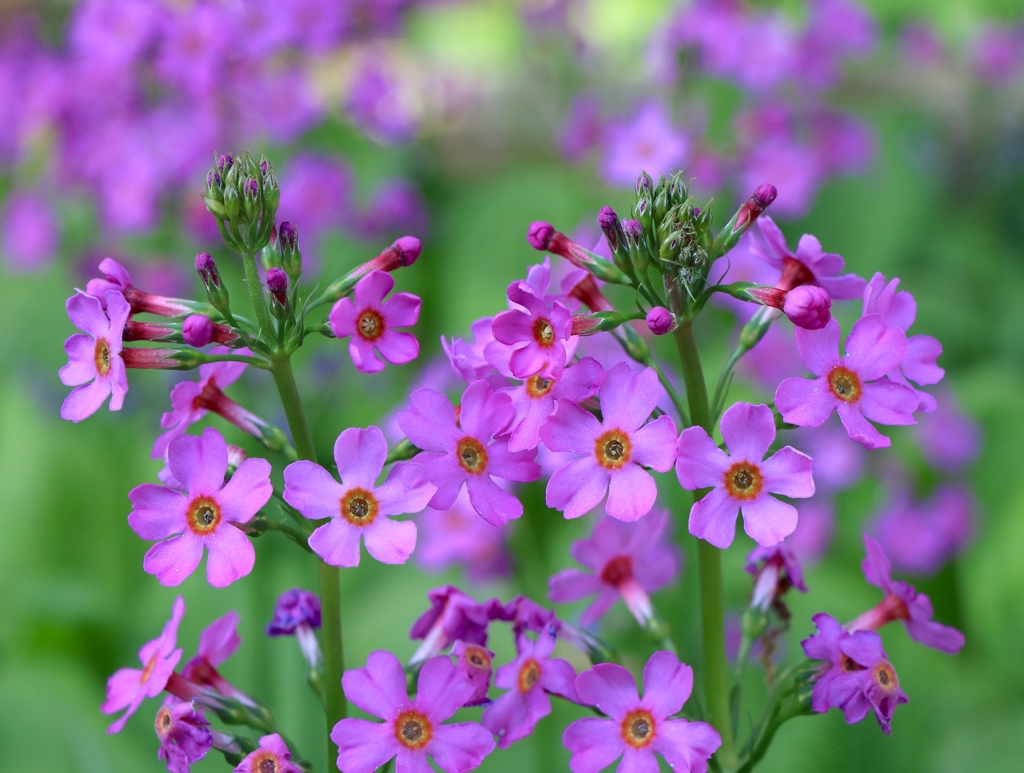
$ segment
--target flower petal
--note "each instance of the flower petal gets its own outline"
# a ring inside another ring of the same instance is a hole
[[[345,696],[356,706],[369,714],[390,721],[409,703],[405,673],[398,658],[387,650],[377,650],[368,654],[366,666],[346,671],[341,679]]]
[[[781,382],[775,394],[775,403],[785,422],[805,427],[816,427],[822,425],[836,407],[838,402],[829,390],[825,379],[788,378]]]
[[[390,723],[381,724],[355,718],[346,718],[336,724],[331,733],[331,738],[338,747],[337,767],[347,773],[372,773],[397,754],[400,747]]]
[[[741,511],[743,516],[745,532],[759,544],[766,547],[777,544],[794,531],[798,520],[798,514],[795,507],[763,492],[756,499],[742,504]]]
[[[652,749],[660,754],[673,770],[706,773],[709,759],[721,745],[720,735],[711,725],[703,722],[693,722],[680,719],[661,722],[658,728],[658,733],[652,745]]]
[[[850,438],[868,449],[882,448],[889,447],[891,443],[890,439],[882,434],[867,420],[856,406],[840,403],[837,408],[840,419]]]
[[[381,430],[374,425],[364,429],[354,427],[346,429],[339,435],[334,445],[334,457],[340,477],[345,487],[359,487],[373,489],[384,466],[388,451],[387,443]]]
[[[917,423],[912,414],[919,404],[919,397],[913,389],[893,381],[883,380],[863,385],[862,396],[856,407],[864,416],[872,421],[886,425],[907,425]]]
[[[388,329],[412,326],[418,322],[422,303],[421,298],[411,293],[401,292],[392,296],[380,309]]]
[[[478,767],[484,758],[494,750],[495,744],[493,737],[485,728],[475,722],[443,724],[434,728],[434,738],[429,747],[429,753],[440,768],[447,773],[455,773],[472,770]]]
[[[65,399],[60,410],[60,414],[63,419],[77,423],[96,412],[111,393],[112,386],[109,379],[98,379],[88,384],[75,387]]]
[[[311,461],[301,460],[287,466],[284,471],[285,488],[283,494],[285,501],[308,519],[317,520],[338,516],[340,512],[340,500],[345,490],[326,469]]]
[[[678,440],[677,447],[676,474],[682,487],[691,490],[707,487],[723,486],[723,476],[731,464],[731,459],[717,446],[704,429],[697,425],[683,430]]]
[[[855,371],[862,381],[870,381],[880,378],[894,369],[902,360],[906,352],[906,336],[900,328],[886,326],[879,314],[873,314],[862,317],[854,324],[846,341],[846,356],[843,364]]]
[[[572,752],[569,766],[572,773],[598,773],[617,759],[623,752],[626,747],[621,737],[621,731],[615,721],[593,717],[587,717],[571,723],[562,734],[563,745]]]
[[[388,329],[375,341],[378,352],[388,363],[399,365],[406,364],[416,359],[419,355],[420,348],[417,338],[410,333]]]
[[[649,512],[657,499],[657,486],[651,474],[635,464],[628,463],[621,468],[609,474],[609,491],[606,507],[607,514],[624,522],[634,522]]]
[[[549,480],[546,490],[545,501],[548,506],[562,511],[565,518],[576,518],[588,512],[597,506],[604,497],[609,485],[609,475],[591,457],[571,461],[556,470]]]
[[[438,725],[444,720],[452,716],[474,694],[475,686],[467,675],[458,669],[448,656],[438,656],[430,659],[423,665],[418,677],[415,707],[427,715],[431,722]]]
[[[394,287],[395,279],[387,272],[375,270],[362,277],[356,285],[354,292],[354,303],[360,310],[372,307],[376,308],[380,306],[384,298]]]
[[[204,429],[200,437],[185,435],[177,438],[170,443],[168,450],[168,465],[173,475],[192,496],[201,495],[215,495],[223,485],[228,462],[227,445],[222,435],[215,428],[209,427]]]
[[[86,335],[76,334],[71,336],[65,341],[64,348],[69,358],[69,362],[59,370],[59,376],[62,383],[67,386],[78,386],[94,379],[98,374],[95,359],[96,344],[94,340]]]
[[[352,567],[359,564],[360,557],[359,546],[362,530],[338,517],[319,527],[309,536],[308,543],[311,549],[327,563],[334,566]]]
[[[736,518],[740,508],[739,502],[731,497],[724,488],[715,488],[702,499],[694,504],[690,512],[688,526],[689,532],[699,538],[704,539],[716,547],[724,549],[730,546],[735,536]]]
[[[649,467],[659,472],[666,472],[671,469],[676,460],[676,447],[679,434],[674,421],[669,415],[663,415],[630,434],[633,445],[631,459],[637,464]]]
[[[650,657],[643,671],[644,696],[642,705],[651,710],[658,721],[679,712],[691,694],[693,686],[693,673],[691,667],[680,662],[675,654],[665,651],[657,651]]]
[[[470,502],[476,511],[489,523],[495,526],[502,526],[510,520],[519,518],[523,512],[522,503],[514,496],[497,485],[487,474],[469,476],[466,481]]]
[[[766,405],[756,405],[740,402],[731,406],[721,417],[720,426],[721,433],[729,452],[729,457],[733,461],[761,462],[777,435],[771,409]]]
[[[663,393],[663,389],[653,368],[646,368],[636,375],[628,363],[621,362],[607,372],[599,391],[601,408],[606,428],[615,428],[627,431],[638,429],[647,421]]]
[[[374,522],[363,529],[363,534],[366,548],[371,556],[382,563],[391,564],[402,564],[406,562],[416,547],[417,531],[416,524],[410,521],[393,521],[383,515],[378,515]]]
[[[66,300],[66,310],[71,322],[79,329],[94,339],[104,338],[108,333],[110,328],[110,321],[104,312],[100,300],[77,289],[75,294]]]
[[[189,532],[153,545],[147,552],[143,562],[144,571],[157,576],[163,586],[177,586],[195,571],[203,555],[203,543]]]
[[[245,523],[252,519],[256,514],[269,500],[273,493],[273,486],[270,481],[271,464],[265,459],[251,457],[242,461],[230,479],[224,486],[217,498],[222,510],[224,519],[229,522]]]
[[[239,529],[229,523],[222,522],[215,535],[207,540],[209,551],[207,559],[207,578],[210,585],[219,588],[226,587],[236,580],[249,574],[254,566],[255,550],[247,536]]]
[[[581,703],[598,708],[602,713],[614,720],[620,720],[630,711],[636,708],[640,702],[635,680],[628,670],[619,665],[611,663],[599,663],[589,670],[580,673],[576,679],[576,689]]]
[[[813,460],[807,455],[787,445],[759,465],[764,478],[764,487],[767,492],[795,498],[804,498],[812,496],[815,492],[815,486],[813,478]]]
[[[579,453],[594,456],[594,440],[603,432],[603,427],[593,414],[566,400],[562,400],[557,403],[555,411],[540,431],[541,441],[552,451]]]
[[[188,503],[187,498],[179,493],[163,486],[152,484],[142,484],[129,492],[129,498],[133,505],[133,510],[128,517],[129,525],[140,538],[148,540],[161,540],[173,535],[181,533],[186,527],[186,510]]]
[[[841,332],[838,322],[833,317],[823,328],[816,330],[810,330],[798,327],[794,330],[798,351],[801,359],[811,373],[819,377],[823,377],[834,367],[840,363],[839,353],[839,347]]]

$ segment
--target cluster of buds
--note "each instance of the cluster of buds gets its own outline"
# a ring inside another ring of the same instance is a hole
[[[217,157],[208,174],[206,191],[203,195],[208,211],[216,218],[225,242],[239,253],[257,254],[270,242],[280,198],[280,189],[271,163],[263,156],[257,164],[247,152],[236,158],[227,153]]]

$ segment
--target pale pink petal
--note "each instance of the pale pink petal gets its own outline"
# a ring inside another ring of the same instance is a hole
[[[595,575],[571,568],[562,570],[551,576],[548,581],[549,593],[549,599],[554,603],[570,603],[587,597],[602,590],[604,586]]]
[[[653,750],[648,748],[639,750],[626,746],[623,753],[623,757],[622,761],[617,769],[616,773],[659,773],[659,766]]]
[[[546,490],[546,506],[563,511],[564,517],[572,519],[581,516],[597,506],[604,497],[609,485],[609,475],[591,457],[571,461],[554,472],[549,480]]]
[[[483,759],[494,750],[495,744],[493,737],[485,728],[475,722],[439,725],[434,728],[434,740],[431,744],[429,752],[437,766],[447,773],[460,773],[474,769],[479,766]]]
[[[602,585],[601,589],[596,599],[585,609],[580,618],[580,624],[586,626],[596,622],[601,619],[620,597],[619,591],[610,587]]]
[[[128,517],[129,525],[140,538],[148,540],[161,540],[172,535],[181,533],[186,527],[186,509],[189,501],[185,496],[166,487],[152,484],[142,484],[129,492],[129,498],[133,505],[133,511]]]
[[[143,563],[144,571],[157,576],[163,586],[177,586],[194,572],[202,558],[203,550],[203,542],[187,531],[181,535],[153,545],[146,553]]]
[[[936,360],[942,353],[942,346],[940,342],[931,336],[923,335],[917,335],[907,338],[907,352],[900,366],[905,377],[918,384],[927,385],[938,383],[944,376],[945,370],[937,365]]]
[[[787,445],[759,465],[764,478],[764,487],[767,492],[797,498],[811,497],[815,491],[813,476],[813,460],[808,456]]]
[[[487,474],[467,476],[466,484],[471,505],[487,522],[495,526],[504,525],[507,521],[519,518],[523,512],[523,505],[517,498],[499,487]]]
[[[620,720],[627,713],[637,707],[640,701],[635,681],[629,671],[620,665],[609,663],[599,663],[589,670],[581,673],[576,680],[576,687],[579,698],[583,704],[596,707],[604,714],[615,720]]]
[[[66,300],[66,310],[71,322],[79,329],[94,339],[107,337],[111,325],[110,321],[104,312],[100,300],[77,289],[76,294]]]
[[[323,467],[311,461],[301,460],[288,465],[284,471],[285,487],[283,497],[287,503],[300,512],[304,517],[314,520],[334,517],[340,514],[340,500],[346,490]]]
[[[245,523],[252,519],[256,514],[269,500],[273,493],[273,487],[270,481],[271,464],[265,459],[251,457],[243,460],[217,497],[225,521],[237,523]]]
[[[633,522],[647,514],[654,505],[657,495],[657,486],[652,476],[636,464],[628,463],[620,469],[609,474],[609,490],[606,509],[608,515],[626,522]]]
[[[454,663],[446,656],[439,656],[430,659],[423,666],[418,676],[417,687],[416,707],[427,715],[431,721],[438,724],[453,715],[474,694],[475,686],[468,676],[456,667]]]
[[[703,722],[691,722],[681,719],[662,722],[658,729],[658,733],[651,747],[653,751],[658,752],[675,771],[692,771],[692,773],[705,773],[708,769],[708,760],[721,745],[721,738],[712,726]]]
[[[823,377],[834,367],[840,363],[839,353],[839,347],[841,332],[838,322],[833,317],[823,328],[816,330],[809,330],[799,327],[795,328],[795,336],[798,350],[801,360],[815,376]]]
[[[851,439],[869,449],[890,447],[891,443],[890,439],[882,434],[867,420],[856,406],[852,406],[845,403],[840,403],[837,409],[839,416]]]
[[[855,406],[867,419],[884,425],[907,425],[917,423],[912,414],[919,404],[918,392],[906,386],[892,381],[883,380],[864,384],[861,400]]]
[[[764,244],[754,239],[751,246],[755,254],[770,264],[781,270],[784,258],[793,256],[786,243],[785,237],[769,216],[763,215],[756,221],[756,225],[764,239]]]
[[[688,527],[689,532],[699,538],[704,539],[716,547],[724,549],[730,546],[735,536],[736,519],[740,507],[739,502],[731,497],[724,488],[715,488],[702,499],[694,504],[690,511]]]
[[[771,409],[767,406],[740,402],[733,405],[725,411],[720,420],[720,428],[723,439],[728,449],[731,460],[738,461],[758,462],[762,460],[777,436]]]
[[[173,475],[191,495],[215,495],[222,487],[227,467],[227,445],[222,435],[213,427],[205,428],[200,437],[184,435],[172,441],[168,450],[168,465]]]
[[[680,711],[690,695],[693,687],[693,672],[689,665],[681,663],[675,654],[665,651],[658,651],[652,655],[645,666],[643,673],[644,696],[643,705],[650,710],[658,720],[665,718]]]
[[[65,341],[64,348],[69,358],[69,362],[59,370],[59,376],[62,383],[67,386],[77,386],[85,383],[97,377],[97,369],[95,361],[96,342],[87,335],[77,334],[71,336]]]
[[[492,321],[491,330],[495,340],[506,345],[514,345],[523,341],[533,340],[533,333],[534,319],[532,315],[518,310],[509,310],[497,314]]]
[[[391,364],[400,365],[406,364],[416,359],[419,355],[420,348],[417,338],[411,333],[397,331],[392,329],[387,329],[375,342],[378,351],[383,358]]]
[[[410,408],[399,412],[397,418],[399,426],[413,444],[426,451],[447,452],[453,449],[458,439],[462,436],[460,431],[456,429],[454,411],[451,402],[443,395],[431,389],[419,389],[412,393],[409,400]]]
[[[906,352],[906,337],[903,331],[897,328],[886,326],[879,315],[873,314],[861,318],[854,324],[846,341],[846,357],[843,364],[855,371],[862,381],[870,381],[879,378],[893,370],[903,358]]]
[[[724,475],[731,465],[731,459],[717,446],[704,429],[697,425],[683,430],[678,440],[677,449],[676,471],[681,487],[692,490],[723,485]]]
[[[863,540],[867,557],[862,562],[862,570],[868,583],[877,587],[888,593],[892,593],[891,565],[880,544],[874,539],[864,533]]]
[[[365,667],[346,671],[341,679],[344,692],[349,701],[365,712],[383,719],[392,719],[409,704],[406,679],[402,664],[394,654],[385,650],[379,650],[369,653]]]
[[[619,728],[615,721],[593,717],[587,717],[571,723],[563,733],[563,745],[572,752],[569,766],[572,773],[598,773],[617,759],[623,752],[626,747]]]
[[[340,517],[333,518],[327,523],[319,527],[309,536],[308,543],[311,549],[327,563],[334,566],[352,567],[359,565],[360,555],[359,547],[361,534],[361,529],[345,521]]]
[[[427,468],[413,462],[401,462],[393,465],[384,483],[375,490],[379,505],[379,513],[384,516],[419,513],[426,507],[438,488],[426,479]]]
[[[395,773],[402,770],[402,773],[434,773],[433,769],[427,759],[427,754],[425,750],[410,750],[400,745],[396,756]]]
[[[788,378],[781,382],[775,394],[775,403],[785,422],[799,426],[814,427],[821,425],[837,407],[838,400],[830,392],[825,378],[814,379]]]
[[[126,371],[126,367],[123,360],[119,356],[111,358],[110,369],[108,377],[111,387],[111,397],[109,405],[109,409],[113,411],[120,410],[123,405],[124,399],[128,391],[128,387]]]
[[[631,461],[660,472],[666,472],[671,469],[676,460],[676,446],[679,434],[672,418],[667,415],[663,415],[630,434],[632,442]]]
[[[401,564],[406,562],[416,547],[417,531],[416,524],[410,521],[399,522],[380,515],[373,522],[362,530],[367,551],[371,556],[382,563],[391,564]]]
[[[76,423],[90,416],[98,410],[111,392],[111,384],[109,380],[99,378],[91,383],[75,387],[63,402],[60,412],[62,418]]]
[[[605,427],[630,431],[639,428],[647,421],[663,393],[663,389],[653,368],[646,368],[636,375],[628,363],[620,362],[606,373],[599,391],[600,401]]]
[[[366,429],[348,428],[339,435],[334,445],[334,457],[339,475],[346,488],[357,487],[373,489],[384,466],[388,451],[387,443],[382,432],[378,427],[371,426]]]
[[[437,485],[437,490],[428,502],[428,506],[438,510],[446,510],[452,506],[465,485],[468,475],[455,458],[455,453],[446,454],[422,453],[413,458],[415,462],[423,465],[426,470],[426,479]]]
[[[514,410],[510,396],[504,393],[496,393],[485,380],[477,380],[463,392],[461,405],[460,424],[465,434],[486,442],[486,440],[505,428],[511,421],[514,415]]]
[[[211,665],[217,666],[224,662],[235,653],[241,644],[241,639],[236,631],[240,617],[237,611],[232,610],[206,627],[200,635],[198,651]]]
[[[554,413],[540,431],[541,440],[551,451],[564,451],[587,454],[593,457],[595,440],[604,430],[600,422],[591,413],[568,401],[563,400],[558,402]]]
[[[255,551],[248,537],[239,529],[229,523],[222,523],[213,537],[206,539],[209,550],[207,561],[207,578],[210,585],[219,588],[226,587],[236,580],[249,574],[252,570],[255,560]]]
[[[828,292],[832,300],[848,300],[861,297],[866,283],[864,279],[852,273],[833,277],[819,276],[816,283]]]
[[[338,722],[331,732],[331,738],[338,747],[337,767],[347,773],[371,773],[379,768],[396,755],[401,747],[396,739],[394,730],[390,722],[382,724],[355,718],[347,718]]]
[[[766,547],[779,543],[795,530],[799,516],[795,507],[764,493],[753,500],[743,503],[741,509],[746,533],[759,544]]]

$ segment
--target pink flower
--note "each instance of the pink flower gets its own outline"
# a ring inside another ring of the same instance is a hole
[[[165,760],[169,773],[188,773],[191,764],[205,757],[214,742],[207,721],[197,709],[192,701],[180,701],[172,696],[168,696],[156,715],[155,728],[160,744],[158,759]]]
[[[65,400],[61,408],[61,417],[76,423],[95,413],[110,395],[110,410],[119,410],[122,406],[128,387],[125,364],[121,356],[123,330],[130,312],[129,305],[118,292],[107,293],[108,312],[104,313],[103,307],[98,299],[77,290],[75,295],[67,300],[66,309],[71,320],[85,335],[77,334],[67,338],[64,347],[70,361],[58,372],[63,384],[75,387]]]
[[[466,702],[464,706],[475,706],[489,703],[487,695],[492,677],[494,653],[482,646],[456,641],[452,647],[452,654],[456,656],[456,667],[469,678],[475,687],[475,691]]]
[[[181,676],[193,684],[211,687],[222,695],[250,704],[254,703],[249,697],[221,676],[216,667],[223,663],[236,652],[242,641],[236,632],[239,619],[239,614],[233,610],[209,624],[200,635],[199,644],[196,655],[188,661],[182,669]]]
[[[510,354],[509,367],[512,374],[517,378],[525,379],[535,375],[554,379],[560,376],[567,360],[566,345],[572,334],[572,315],[564,305],[556,300],[550,305],[534,293],[532,288],[526,282],[514,282],[508,287],[507,295],[510,302],[526,309],[514,309],[500,313],[492,320],[493,337],[500,343],[516,347]]]
[[[671,117],[661,102],[651,101],[639,106],[631,120],[607,124],[605,130],[602,175],[607,182],[613,185],[628,185],[634,181],[639,170],[646,170],[655,176],[669,173],[683,165],[690,154],[690,143],[686,136],[672,125]]]
[[[606,513],[625,522],[638,520],[654,506],[658,488],[651,475],[642,468],[649,467],[660,472],[670,469],[675,459],[676,427],[671,417],[664,415],[645,425],[656,405],[662,391],[656,372],[650,367],[635,375],[627,363],[622,362],[608,371],[599,392],[603,421],[568,400],[560,401],[554,414],[541,431],[541,439],[549,449],[583,455],[556,470],[549,481],[546,492],[546,505],[563,511],[565,518],[577,518],[597,506],[608,493]]]
[[[327,523],[317,528],[309,537],[309,545],[326,563],[336,566],[358,566],[360,557],[359,548],[361,539],[365,539],[366,549],[378,561],[391,564],[405,563],[416,546],[416,526],[412,521],[397,522],[388,517],[423,510],[437,488],[424,479],[424,468],[417,464],[395,464],[384,484],[376,485],[385,463],[388,449],[382,430],[373,426],[366,429],[350,428],[341,433],[334,446],[334,457],[342,483],[338,483],[326,469],[312,461],[297,461],[286,467],[284,499],[305,517],[314,520],[329,519]]]
[[[510,530],[492,525],[480,517],[469,502],[468,491],[462,490],[454,504],[445,511],[427,508],[419,517],[420,540],[414,559],[422,569],[433,572],[441,572],[453,566],[461,565],[471,583],[507,577],[512,567],[512,559],[507,546]]]
[[[551,713],[550,693],[578,703],[574,681],[577,675],[571,664],[564,660],[551,658],[557,639],[555,632],[549,629],[540,633],[536,641],[531,641],[525,636],[520,636],[517,641],[518,656],[514,661],[499,668],[495,677],[495,685],[509,690],[485,709],[481,719],[483,725],[497,737],[499,748],[506,748],[513,743],[531,734],[539,720]]]
[[[123,295],[130,307],[132,314],[143,313],[151,313],[159,316],[176,317],[193,313],[193,307],[186,301],[154,294],[141,290],[134,286],[130,275],[126,268],[112,258],[103,258],[98,267],[104,278],[90,279],[86,286],[86,293],[97,298],[106,309],[108,304],[107,293],[112,291]]]
[[[304,773],[302,768],[291,762],[291,753],[281,736],[277,734],[262,736],[259,740],[259,748],[248,755],[236,766],[233,773],[265,773],[270,770],[274,773]]]
[[[428,755],[445,773],[462,773],[476,768],[494,748],[494,742],[484,728],[475,723],[441,724],[470,699],[476,688],[472,681],[454,665],[448,657],[435,657],[425,663],[419,674],[415,699],[408,698],[405,673],[399,660],[389,651],[376,651],[369,654],[365,667],[346,671],[342,680],[345,695],[356,707],[386,721],[382,724],[355,718],[346,718],[337,723],[330,734],[339,749],[337,766],[346,773],[370,773],[397,756],[395,771],[429,771]]]
[[[801,285],[786,293],[783,307],[783,311],[793,324],[799,327],[811,330],[815,330],[823,328],[831,318],[831,299],[827,291],[820,287]]]
[[[882,378],[901,362],[906,351],[906,336],[898,328],[886,326],[877,313],[860,318],[852,328],[846,342],[846,355],[839,357],[840,325],[833,319],[822,330],[812,331],[797,327],[795,334],[801,359],[816,379],[791,378],[783,380],[776,392],[775,403],[786,422],[802,426],[820,426],[835,409],[851,439],[870,449],[890,446],[889,438],[880,434],[868,420],[889,425],[904,425],[916,423],[911,413],[918,408],[919,400],[913,389]]]
[[[757,227],[763,239],[751,241],[751,252],[781,271],[781,275],[777,285],[780,289],[791,290],[797,286],[811,284],[823,288],[833,300],[847,300],[861,296],[865,286],[865,281],[853,274],[837,275],[844,267],[843,258],[837,254],[823,252],[819,239],[806,233],[801,237],[795,255],[790,252],[782,233],[769,216],[762,216],[757,222]]]
[[[651,619],[653,612],[648,594],[671,582],[678,572],[680,563],[677,552],[672,546],[666,531],[670,524],[667,511],[659,510],[632,524],[607,519],[596,522],[590,539],[574,541],[571,548],[572,555],[581,564],[592,570],[593,574],[574,569],[564,569],[549,579],[549,598],[556,603],[569,603],[597,593],[597,597],[582,614],[580,623],[587,626],[600,619],[620,596],[639,623],[644,626]]]
[[[143,539],[162,540],[148,550],[144,560],[144,571],[158,576],[162,585],[178,585],[197,568],[205,548],[209,550],[206,578],[213,587],[224,587],[251,572],[255,558],[253,546],[237,524],[247,524],[266,503],[274,491],[269,478],[272,466],[264,459],[250,458],[243,461],[228,482],[224,482],[228,461],[228,448],[222,435],[215,428],[205,428],[201,437],[183,436],[172,441],[168,450],[168,464],[171,473],[187,493],[181,493],[161,485],[143,484],[128,493],[134,509],[128,517],[130,526]]]
[[[415,621],[409,633],[410,638],[423,640],[411,659],[411,663],[421,662],[439,653],[458,640],[473,644],[486,645],[488,624],[495,619],[506,619],[505,610],[496,598],[482,604],[456,587],[448,585],[433,589],[427,593],[431,607]]]
[[[179,594],[173,604],[171,617],[158,638],[146,643],[139,651],[139,660],[144,665],[142,669],[123,668],[114,673],[108,680],[105,701],[100,708],[103,713],[110,714],[122,709],[126,712],[107,729],[110,734],[120,732],[127,720],[138,708],[146,697],[154,697],[162,692],[182,655],[182,649],[175,649],[178,626],[185,611],[185,602]]]
[[[669,718],[679,712],[691,693],[693,681],[692,670],[669,651],[654,652],[643,671],[644,697],[640,698],[632,675],[624,667],[610,663],[601,663],[577,676],[576,684],[580,701],[601,711],[608,719],[589,717],[573,722],[563,733],[563,743],[572,753],[569,768],[574,773],[596,773],[622,757],[618,772],[656,770],[658,766],[655,754],[662,756],[673,770],[706,773],[708,760],[721,744],[721,738],[710,724]]]
[[[731,454],[724,453],[700,426],[685,429],[679,438],[676,470],[681,486],[691,490],[712,487],[712,491],[692,506],[689,519],[689,532],[719,548],[727,548],[734,540],[736,516],[742,511],[745,531],[762,546],[774,545],[793,532],[797,523],[797,512],[794,507],[768,495],[773,494],[801,498],[810,497],[814,492],[811,458],[787,445],[765,461],[765,455],[775,439],[776,431],[771,410],[765,405],[736,403],[723,414],[720,425],[722,436]]]
[[[343,298],[336,302],[329,315],[330,326],[334,335],[339,338],[351,337],[349,348],[350,355],[357,369],[365,373],[377,373],[384,369],[384,363],[374,355],[375,350],[390,364],[406,364],[419,355],[419,343],[411,333],[399,332],[396,328],[414,325],[418,320],[421,302],[418,297],[409,293],[398,293],[385,303],[384,298],[394,287],[395,281],[391,275],[382,271],[372,271],[357,282],[354,292],[354,299]]]
[[[513,417],[512,401],[507,394],[495,393],[485,381],[476,381],[464,391],[458,421],[450,402],[441,394],[429,389],[418,389],[410,397],[411,408],[398,414],[398,424],[413,444],[424,450],[413,460],[427,468],[427,479],[437,485],[437,491],[428,504],[435,509],[446,509],[452,506],[464,486],[468,489],[470,501],[476,511],[492,525],[501,525],[522,515],[523,509],[518,499],[501,488],[492,478],[524,482],[536,480],[540,475],[540,468],[533,459],[536,451],[509,452],[507,440],[494,438],[506,430]]]

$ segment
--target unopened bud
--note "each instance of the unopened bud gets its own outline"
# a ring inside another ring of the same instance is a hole
[[[208,317],[199,314],[195,314],[186,318],[182,325],[182,335],[186,343],[197,348],[207,345],[211,342],[213,335],[213,322]]]
[[[277,247],[279,251],[281,264],[293,285],[301,275],[302,259],[296,226],[289,222],[282,222],[278,230]]]
[[[672,331],[675,325],[675,320],[671,312],[666,308],[658,306],[653,308],[646,314],[646,323],[649,330],[656,335],[664,335]]]
[[[756,188],[754,192],[722,230],[716,239],[716,256],[724,254],[730,250],[763,212],[777,198],[777,190],[775,186],[770,184],[762,184]]]
[[[827,291],[820,287],[809,285],[801,285],[788,292],[782,307],[783,311],[793,324],[799,327],[811,330],[817,330],[825,327],[831,318],[830,310],[831,306],[831,299]]]
[[[398,265],[402,267],[406,267],[411,265],[416,262],[421,253],[421,241],[417,237],[411,236],[402,236],[393,243],[392,248],[398,253]]]
[[[597,221],[613,253],[618,252],[623,246],[623,235],[619,220],[617,215],[611,207],[605,206],[600,210]]]
[[[527,239],[531,246],[538,251],[547,251],[553,236],[556,232],[553,226],[549,223],[542,221],[535,221],[530,226],[528,230]]]
[[[653,188],[653,181],[650,175],[645,172],[641,172],[636,181],[635,190],[637,197],[646,196],[650,196]]]
[[[288,276],[281,268],[272,268],[267,272],[266,279],[266,284],[276,302],[283,307],[287,305]]]
[[[215,262],[212,256],[207,253],[197,253],[195,260],[195,267],[205,286],[212,284],[217,287],[220,287],[221,283]]]

